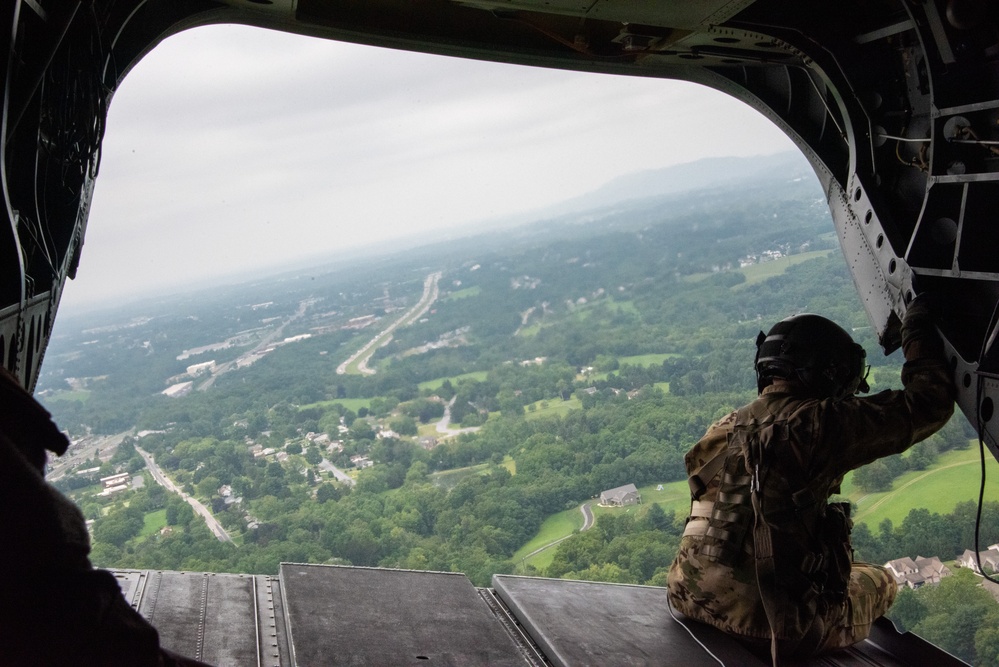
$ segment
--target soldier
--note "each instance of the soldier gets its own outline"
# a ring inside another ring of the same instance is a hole
[[[0,553],[0,568],[5,578],[0,590],[0,664],[7,666],[93,666],[206,667],[204,663],[176,655],[160,647],[157,631],[126,602],[113,574],[92,567],[88,557],[90,542],[82,513],[72,502],[43,480],[47,451],[62,455],[70,444],[43,407],[30,396],[4,368],[0,367],[0,530],[4,541]]]
[[[857,392],[867,392],[865,353],[840,326],[818,315],[804,314],[787,318],[757,338],[756,367],[759,395],[756,400],[715,423],[685,457],[693,503],[677,556],[668,573],[669,600],[683,614],[714,626],[760,648],[769,645],[775,666],[779,656],[802,657],[850,645],[867,637],[874,620],[885,613],[895,599],[896,583],[883,567],[851,561],[849,503],[828,503],[847,472],[881,457],[899,453],[943,427],[953,413],[954,390],[941,342],[923,298],[912,301],[902,322],[902,348],[906,360],[900,376],[905,389],[859,398]]]

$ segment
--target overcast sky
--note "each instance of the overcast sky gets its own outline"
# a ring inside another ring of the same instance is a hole
[[[182,287],[257,268],[266,268],[395,237],[465,225],[486,227],[489,219],[536,209],[588,192],[622,174],[673,165],[711,156],[772,154],[794,148],[788,139],[758,113],[718,92],[681,82],[563,72],[423,55],[338,43],[237,26],[219,26],[192,30],[165,40],[131,71],[112,101],[88,230],[77,279],[68,282],[61,307],[77,312],[118,297]]]

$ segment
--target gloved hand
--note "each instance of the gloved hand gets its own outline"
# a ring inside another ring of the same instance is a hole
[[[943,356],[943,344],[934,324],[934,315],[931,307],[934,295],[927,293],[923,293],[916,296],[908,305],[902,320],[901,334],[902,338],[902,348],[906,361],[927,358],[938,358]]]

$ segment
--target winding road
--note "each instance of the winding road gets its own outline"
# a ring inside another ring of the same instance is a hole
[[[579,507],[584,517],[584,523],[578,532],[583,532],[588,530],[594,526],[594,516],[590,507],[590,503],[585,503]],[[573,533],[557,539],[529,553],[522,558],[521,562],[525,561],[529,558],[558,544],[570,538],[577,533]]]
[[[584,503],[580,508],[581,511],[584,517],[584,525],[580,528],[580,532],[586,531],[593,527],[595,521],[594,516],[589,503]]]
[[[169,491],[180,495],[194,510],[198,514],[203,517],[208,528],[220,541],[232,543],[231,537],[219,522],[201,502],[184,492],[171,480],[165,474],[155,462],[152,456],[136,445],[136,450],[144,460],[155,481]]]

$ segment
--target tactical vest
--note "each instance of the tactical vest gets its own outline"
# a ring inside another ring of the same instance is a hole
[[[786,416],[777,413],[754,414],[755,402],[737,412],[726,442],[720,442],[717,452],[705,452],[708,460],[688,477],[693,499],[691,515],[683,535],[696,538],[701,559],[731,567],[747,567],[746,559],[755,559],[755,571],[772,632],[784,639],[800,639],[808,628],[795,627],[799,619],[809,618],[805,608],[813,607],[819,595],[829,604],[838,604],[845,599],[852,561],[849,503],[827,503],[822,489],[819,496],[808,486],[809,474],[790,438]]]

